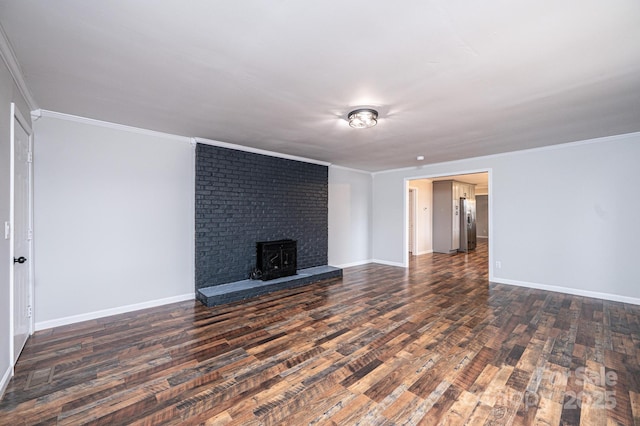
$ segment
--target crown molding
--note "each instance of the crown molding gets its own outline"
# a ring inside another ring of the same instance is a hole
[[[321,165],[329,167],[331,163],[269,151],[223,142],[201,138],[194,138],[166,133],[104,121],[47,110],[40,109],[30,112],[34,121],[42,117],[48,117],[103,127],[151,136],[176,140],[182,142],[186,142],[194,146],[198,143],[222,147],[235,150],[248,152],[275,157]]]
[[[38,109],[38,106],[24,79],[22,71],[14,52],[3,28],[0,25],[0,55],[4,61],[15,83],[28,106],[29,110],[34,110]]]
[[[334,164],[330,164],[332,169],[337,169],[342,170],[370,175],[371,177],[372,173],[372,172],[360,169],[357,169],[338,165]]]
[[[189,137],[171,134],[147,129],[125,125],[78,116],[58,112],[39,109],[31,112],[31,114],[34,121],[42,117],[54,118],[102,127],[150,136],[190,143],[192,141]]]
[[[413,171],[436,166],[451,165],[462,163],[472,160],[484,160],[509,156],[548,151],[552,151],[587,145],[598,143],[613,142],[621,140],[632,139],[636,138],[640,136],[640,132],[633,132],[614,135],[606,136],[571,142],[569,142],[519,150],[510,151],[482,156],[472,157],[448,161],[436,163],[428,163],[420,166],[416,166],[376,171],[371,174],[375,176],[381,174],[393,173],[405,171]],[[451,175],[451,172],[444,175],[447,176]],[[454,174],[463,174],[457,172]]]
[[[331,166],[331,163],[313,159],[291,155],[270,151],[224,142],[197,137],[192,139],[196,143],[198,143],[215,146],[234,150],[269,156],[303,162],[325,166]]]

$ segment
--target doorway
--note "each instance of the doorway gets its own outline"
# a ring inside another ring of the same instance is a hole
[[[13,336],[10,346],[10,357],[14,366],[28,338],[33,332],[33,317],[32,313],[33,299],[33,178],[32,129],[13,103],[11,107],[11,173],[10,196],[11,200],[9,229],[10,239],[10,255],[13,265],[10,271],[10,328]]]
[[[415,253],[420,254],[432,253],[435,249],[433,239],[434,234],[433,221],[434,212],[433,207],[433,181],[452,180],[467,183],[474,186],[476,195],[483,196],[485,201],[483,205],[485,209],[481,214],[486,219],[482,228],[484,233],[480,238],[490,257],[490,247],[487,243],[490,232],[490,226],[491,219],[489,208],[490,196],[489,192],[490,180],[490,170],[482,170],[443,175],[434,175],[408,179],[405,180],[407,197],[406,226],[405,230],[407,239],[407,244],[411,244],[411,235],[416,236],[418,246]],[[411,189],[418,189],[417,208],[414,214],[421,216],[413,222],[413,233],[411,225]],[[407,253],[404,264],[408,267],[409,253]]]

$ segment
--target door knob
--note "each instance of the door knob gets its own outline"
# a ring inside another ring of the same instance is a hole
[[[21,264],[26,262],[28,260],[23,256],[20,257],[16,259],[14,256],[14,263],[19,263]]]

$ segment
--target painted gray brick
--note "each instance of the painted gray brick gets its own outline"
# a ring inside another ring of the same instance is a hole
[[[328,237],[328,168],[324,166],[206,145],[198,144],[196,148],[195,244],[196,258],[196,289],[245,279],[256,264],[255,242],[290,238],[298,241],[298,268],[303,269],[327,264]]]

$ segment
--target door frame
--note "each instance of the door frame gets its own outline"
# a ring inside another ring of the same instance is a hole
[[[8,261],[10,265],[9,269],[10,275],[10,294],[9,298],[10,310],[9,314],[10,338],[9,350],[12,363],[11,370],[12,376],[14,372],[14,368],[17,358],[14,354],[14,345],[15,327],[14,320],[15,306],[14,308],[15,284],[14,267],[13,260],[15,255],[15,152],[16,147],[15,141],[15,126],[16,120],[28,135],[28,143],[29,151],[33,156],[33,132],[30,124],[16,107],[15,103],[11,103],[10,143],[10,253]],[[29,324],[29,335],[32,335],[34,331],[34,317],[33,313],[34,299],[34,252],[33,247],[34,243],[33,236],[33,163],[29,166],[28,222],[32,237],[31,238],[28,245],[28,293],[29,306],[31,306],[31,314]]]
[[[414,256],[417,255],[417,205],[418,189],[410,186],[408,189],[408,202],[407,211],[408,209],[407,235],[408,241],[409,250]],[[410,223],[413,218],[413,232],[411,233]]]
[[[494,265],[492,261],[494,257],[493,253],[495,245],[495,241],[493,237],[493,232],[494,228],[493,223],[493,168],[477,168],[479,169],[461,170],[455,170],[450,172],[417,174],[416,176],[404,177],[403,194],[403,206],[404,212],[403,216],[404,220],[403,225],[404,234],[402,259],[404,260],[400,266],[407,268],[409,267],[409,258],[407,249],[408,245],[408,191],[412,181],[424,179],[430,179],[444,177],[454,177],[460,175],[480,173],[487,173],[488,181],[488,237],[490,242],[488,250],[489,274],[489,278],[492,279],[494,275]]]

